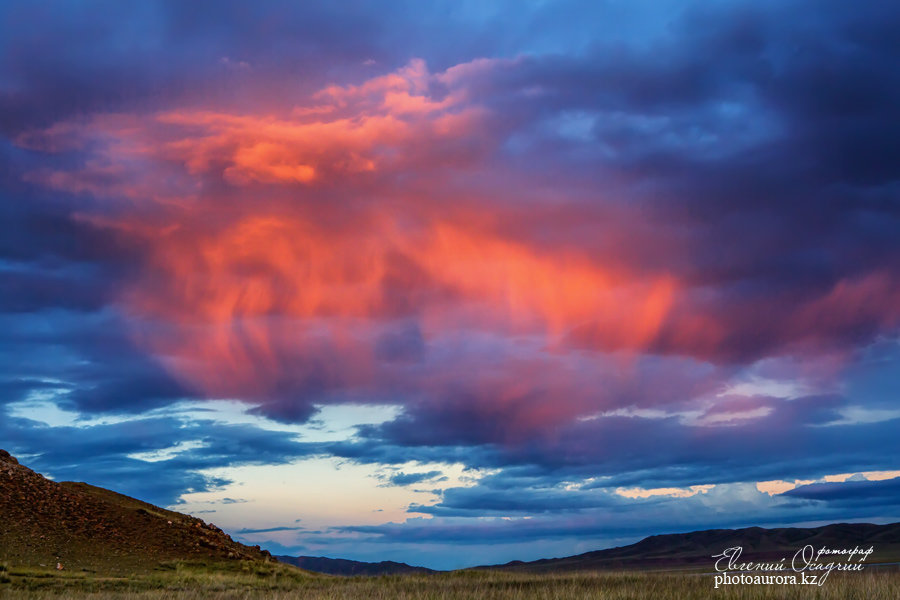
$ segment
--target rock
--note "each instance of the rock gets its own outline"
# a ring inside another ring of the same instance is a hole
[[[0,449],[0,461],[7,462],[18,465],[17,459],[10,455],[6,450]]]

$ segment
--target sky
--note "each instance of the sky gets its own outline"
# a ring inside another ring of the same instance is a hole
[[[85,481],[212,521],[239,540],[285,554],[402,561],[441,569],[564,555],[634,542],[645,536],[711,528],[900,521],[900,69],[900,6],[890,2],[796,1],[462,1],[447,2],[2,2],[0,20],[0,446],[52,479]]]

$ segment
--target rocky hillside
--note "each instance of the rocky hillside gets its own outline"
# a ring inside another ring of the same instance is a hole
[[[272,561],[271,555],[257,547],[249,547],[236,542],[216,526],[190,516],[167,510],[111,491],[81,483],[51,481],[21,464],[4,450],[0,450],[0,561],[13,565],[40,566],[105,573],[131,573],[152,570],[172,561],[181,560],[209,563],[240,561]]]

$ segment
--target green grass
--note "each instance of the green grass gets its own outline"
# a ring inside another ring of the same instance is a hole
[[[486,600],[555,600],[584,599],[681,600],[715,598],[735,600],[776,599],[871,600],[900,598],[900,571],[893,569],[870,569],[861,573],[833,573],[823,586],[733,586],[714,589],[712,575],[685,573],[624,572],[541,574],[466,571],[429,575],[344,578],[310,574],[282,565],[269,565],[223,570],[217,566],[183,563],[175,563],[153,574],[129,578],[98,577],[83,573],[9,569],[9,583],[0,585],[0,598],[14,600],[49,600],[59,598],[83,600],[286,600],[298,598],[313,600],[419,600],[481,599]]]

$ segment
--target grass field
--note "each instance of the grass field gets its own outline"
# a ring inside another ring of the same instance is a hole
[[[98,577],[88,574],[11,568],[1,573],[0,598],[15,600],[70,598],[77,600],[285,600],[299,598],[313,600],[363,599],[446,600],[466,598],[490,600],[571,599],[643,599],[676,600],[710,598],[743,599],[770,599],[871,600],[900,598],[900,571],[892,568],[873,569],[860,573],[833,573],[823,586],[727,586],[714,589],[712,576],[707,574],[642,572],[541,574],[465,571],[425,576],[354,577],[348,578],[309,574],[281,565],[225,571],[204,566],[179,563],[155,574],[131,578]]]

